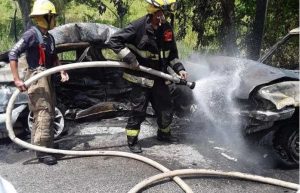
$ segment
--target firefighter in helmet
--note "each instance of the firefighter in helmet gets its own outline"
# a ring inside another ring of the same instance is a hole
[[[172,135],[170,125],[172,121],[173,117],[171,98],[168,86],[163,79],[137,70],[136,69],[141,65],[161,71],[166,72],[168,65],[183,79],[187,79],[187,73],[183,65],[178,58],[178,52],[172,27],[168,21],[167,16],[172,15],[176,7],[176,0],[145,0],[148,4],[147,10],[148,14],[137,20],[132,22],[126,27],[113,34],[109,41],[108,45],[122,60],[130,65],[131,69],[126,69],[123,74],[123,78],[132,83],[132,90],[130,94],[130,100],[132,108],[132,113],[129,118],[126,128],[127,139],[129,148],[131,152],[138,153],[142,152],[141,146],[138,142],[138,137],[140,130],[141,124],[145,119],[148,102],[151,102],[153,108],[157,116],[158,131],[157,132],[157,139],[161,141],[172,143],[177,143],[179,139]]]
[[[53,147],[54,126],[55,106],[55,91],[51,80],[51,76],[41,78],[27,88],[23,81],[20,77],[18,71],[18,58],[22,53],[26,53],[26,58],[28,65],[25,77],[27,79],[36,74],[46,69],[59,65],[59,60],[56,52],[54,39],[52,35],[47,32],[54,28],[56,24],[55,20],[57,13],[54,4],[48,0],[35,0],[30,16],[34,21],[36,25],[35,25],[30,28],[23,34],[21,39],[15,44],[9,53],[9,56],[11,71],[13,75],[15,85],[21,92],[26,91],[28,92],[29,102],[28,101],[30,111],[33,112],[34,121],[31,136],[31,142],[35,145],[47,147]],[[40,152],[36,152],[39,162],[49,165],[57,164],[57,159],[51,154]],[[69,80],[68,74],[64,71],[60,72],[62,82]]]

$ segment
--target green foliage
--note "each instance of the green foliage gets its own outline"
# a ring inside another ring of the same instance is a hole
[[[179,0],[178,12],[176,13],[179,28],[178,31],[178,38],[188,43],[192,42],[196,42],[196,44],[188,44],[202,52],[213,53],[222,52],[226,36],[229,31],[226,31],[225,15],[227,11],[224,6],[231,2],[230,0],[226,1],[210,0]],[[292,29],[299,25],[299,0],[293,0],[287,1],[283,0],[279,0],[277,1],[270,1],[267,10],[267,19],[265,27],[265,33],[263,41],[263,49],[269,48],[272,45],[277,41],[279,36],[282,36]],[[256,12],[256,1],[250,0],[231,0],[235,2],[233,8],[234,14],[232,26],[233,33],[235,36],[235,41],[241,56],[246,56],[246,45],[253,42],[246,42],[248,35],[253,31],[253,23]],[[186,41],[188,39],[191,41]]]
[[[267,20],[265,28],[265,32],[263,46],[264,49],[268,48],[274,44],[279,38],[284,36],[289,31],[295,28],[299,27],[299,1],[297,0],[291,0],[287,1],[283,0],[278,0],[274,1],[269,1],[267,16]]]
[[[59,18],[59,24],[65,23],[76,22],[95,22],[117,26],[120,26],[120,18],[118,14],[117,8],[115,6],[117,1],[105,0],[101,1],[97,0],[90,0],[86,1],[80,0],[63,0],[67,2],[64,7],[64,11]],[[145,7],[146,3],[142,1],[138,0],[129,0],[124,2],[124,4],[129,7],[125,15],[122,19],[123,26],[128,24],[131,21],[140,17],[146,13]],[[102,10],[104,5],[106,9]]]
[[[57,56],[59,56],[60,60],[69,61],[76,61],[76,51],[69,51],[61,53]]]
[[[109,12],[110,18],[114,18],[114,20],[113,24],[115,24],[115,26],[122,27],[124,26],[124,23],[130,15],[129,9],[136,0],[111,0],[107,1],[95,0],[87,0],[89,1],[83,0],[74,0],[77,6],[78,5],[83,5],[83,4],[87,6],[91,9],[97,9],[98,12],[100,16],[106,16],[105,13]],[[91,17],[88,18],[91,19]]]
[[[14,26],[15,26],[14,21],[14,17],[15,11],[17,4],[13,1],[6,0],[4,1],[0,1],[0,52],[6,51],[9,50],[14,43],[14,36],[15,31]],[[21,33],[22,25],[21,15],[19,10],[17,8],[16,17],[17,15],[16,22],[16,34],[18,37]]]
[[[71,3],[68,3],[65,9],[65,23],[80,22],[100,22],[107,23],[103,20],[101,19],[97,10],[97,8],[90,7],[85,5],[86,4],[79,4],[73,1],[69,2]]]
[[[230,2],[230,0],[226,1],[210,0],[178,0],[178,8],[175,19],[175,33],[179,41],[178,46],[181,53],[184,56],[192,50],[197,50],[206,53],[215,53],[222,52],[226,30],[226,26],[224,22],[224,2]],[[52,0],[56,6],[59,13],[58,22],[59,25],[72,22],[95,22],[120,26],[120,22],[124,26],[130,22],[146,14],[146,4],[144,0]],[[299,0],[278,0],[276,1],[269,1],[267,13],[267,18],[263,43],[263,50],[268,48],[276,42],[278,38],[299,25]],[[234,21],[233,25],[236,37],[236,44],[242,55],[245,55],[245,50],[247,42],[246,39],[247,35],[251,33],[255,12],[256,1],[250,0],[232,0],[234,3]],[[14,14],[15,4],[18,1],[10,0],[0,0],[0,51],[4,51],[11,47],[14,42],[14,25],[12,18]],[[17,25],[17,35],[19,36],[22,30],[22,20],[20,10],[18,10],[16,23]]]
[[[220,13],[221,6],[219,1],[215,0],[193,0],[195,1],[187,0],[181,0],[179,3],[179,9],[176,15],[178,19],[178,25],[183,27],[178,31],[178,35],[180,39],[185,38],[186,42],[186,37],[191,35],[187,33],[189,29],[189,33],[193,33],[192,38],[188,40],[195,43],[189,45],[194,45],[194,49],[199,50],[203,52],[207,52],[207,49],[213,52],[217,52],[220,45],[219,39],[221,36],[220,32],[218,31],[218,27],[221,23],[221,11]]]

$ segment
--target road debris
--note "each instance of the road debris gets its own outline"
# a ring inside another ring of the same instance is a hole
[[[237,162],[237,159],[230,156],[224,153],[221,153],[221,155],[230,160]]]

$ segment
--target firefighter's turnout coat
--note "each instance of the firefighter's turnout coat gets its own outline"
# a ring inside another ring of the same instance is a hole
[[[151,15],[149,14],[133,22],[123,29],[113,34],[108,44],[110,48],[122,58],[124,62],[129,64],[137,60],[139,64],[160,71],[167,72],[167,67],[169,66],[177,73],[182,70],[186,70],[178,58],[178,52],[172,28],[168,22],[164,23],[155,31],[151,25]],[[144,72],[126,69],[122,77],[133,83],[133,89],[130,96],[133,111],[133,115],[128,119],[127,130],[139,130],[141,122],[145,119],[146,110],[149,100],[152,104],[152,106],[156,112],[159,129],[169,132],[168,128],[173,118],[171,99],[170,93],[168,87],[163,79],[146,73]],[[139,132],[127,132],[127,135],[137,136]]]
[[[152,68],[161,71],[166,72],[167,66],[169,66],[177,73],[182,70],[185,70],[182,64],[178,58],[178,52],[175,40],[173,31],[171,26],[168,22],[160,26],[158,30],[154,30],[151,25],[150,20],[151,15],[149,14],[133,22],[123,29],[115,33],[111,38],[109,42],[110,48],[114,50],[124,61],[128,63],[132,62],[135,58],[131,58],[136,56],[136,58],[140,65]],[[126,70],[126,74],[133,75],[137,77],[143,77],[152,80],[154,80],[158,78],[145,72],[137,71],[132,71]],[[127,55],[130,51],[135,55]]]

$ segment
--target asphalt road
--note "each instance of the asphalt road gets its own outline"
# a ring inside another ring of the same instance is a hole
[[[61,156],[58,165],[48,166],[38,163],[33,152],[3,140],[0,146],[0,175],[12,183],[19,193],[87,193],[114,193],[126,193],[139,182],[153,175],[161,173],[158,170],[141,162],[131,159],[111,156],[79,157]],[[223,132],[218,132],[188,120],[176,120],[173,125],[174,134],[180,137],[180,143],[171,145],[157,141],[155,137],[156,132],[154,120],[150,119],[143,124],[140,139],[144,151],[141,155],[155,160],[171,170],[191,168],[204,169],[213,169],[225,171],[235,171],[275,178],[299,184],[299,168],[285,168],[278,164],[276,157],[269,148],[253,145],[247,145],[239,138],[232,136],[225,136]],[[89,123],[75,123],[71,122],[67,124],[68,134],[57,141],[61,149],[91,150],[89,149],[123,151],[128,152],[124,130],[126,120],[122,119],[111,120]],[[202,176],[183,178],[186,183],[196,192],[207,193],[282,193],[289,193],[294,191],[276,186],[230,178]],[[141,192],[148,193],[159,192],[168,193],[179,193],[184,192],[172,181],[166,180],[148,187]]]

